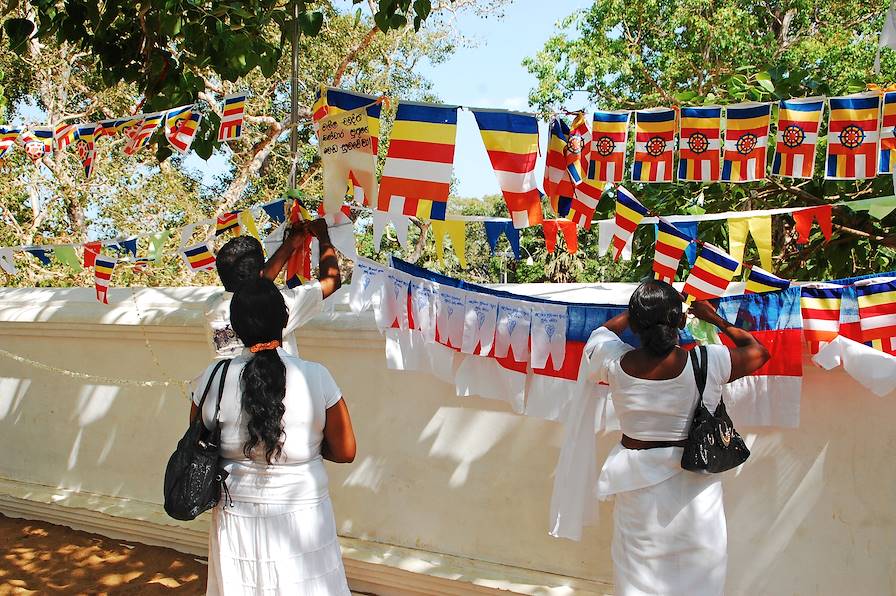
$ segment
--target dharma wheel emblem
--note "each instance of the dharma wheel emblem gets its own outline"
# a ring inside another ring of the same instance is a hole
[[[803,144],[806,138],[806,135],[803,129],[797,125],[791,124],[786,127],[782,132],[782,141],[786,147],[793,149],[798,147]]]
[[[757,147],[758,141],[757,136],[751,133],[747,133],[739,137],[736,143],[737,152],[742,155],[747,155],[753,151]]]
[[[595,149],[600,156],[607,157],[613,153],[615,149],[615,141],[607,136],[601,136],[596,141],[594,145]]]
[[[690,150],[696,154],[700,154],[708,150],[709,146],[709,141],[705,134],[698,132],[696,132],[689,137],[687,142]]]
[[[849,149],[855,149],[859,147],[863,144],[865,137],[865,133],[858,125],[850,124],[843,129],[839,134],[839,140],[843,146]]]
[[[653,157],[657,157],[663,154],[666,148],[666,141],[662,138],[658,136],[649,138],[646,144],[646,152]]]

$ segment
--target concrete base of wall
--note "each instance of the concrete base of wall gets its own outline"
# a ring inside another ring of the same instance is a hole
[[[340,536],[345,567],[351,590],[384,596],[498,594],[606,596],[612,594],[612,586],[588,580],[551,574],[349,537]],[[9,517],[40,520],[114,538],[170,548],[187,553],[207,557],[208,513],[193,522],[179,522],[168,517],[159,505],[134,500],[93,494],[4,479],[0,479],[0,513]]]

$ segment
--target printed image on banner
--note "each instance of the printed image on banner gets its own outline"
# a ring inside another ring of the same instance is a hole
[[[616,190],[616,201],[615,224],[616,228],[612,240],[614,252],[614,260],[618,261],[630,239],[643,218],[651,212],[635,198],[633,194],[622,186],[618,186]]]
[[[657,227],[657,237],[655,247],[655,257],[653,267],[656,279],[670,283],[674,283],[683,253],[694,239],[664,218],[659,217]]]
[[[808,345],[810,354],[815,355],[824,344],[830,342],[839,335],[841,303],[844,287],[836,284],[813,284],[801,287],[801,309],[803,321],[803,335]]]
[[[196,110],[196,105],[188,105],[169,110],[166,115],[164,129],[165,135],[170,144],[180,153],[184,153],[188,152],[198,130],[199,124],[201,120],[201,116]]]
[[[581,184],[581,171],[573,165],[570,169],[567,163],[567,147],[571,138],[571,131],[566,122],[558,116],[549,123],[549,133],[543,185],[555,215],[565,217],[569,212],[576,185]]]
[[[54,142],[54,127],[33,127],[25,131],[19,136],[18,141],[23,144],[25,152],[32,161],[39,161],[43,156],[52,154]]]
[[[675,130],[675,110],[666,108],[653,108],[635,112],[635,153],[632,168],[632,181],[646,183],[673,182],[673,166]]]
[[[86,180],[90,178],[94,167],[95,147],[95,142],[97,137],[100,132],[100,128],[97,123],[81,124],[76,129],[76,134],[75,149],[81,161]]]
[[[721,106],[708,106],[706,107],[681,107],[679,131],[679,152],[678,179],[683,181],[712,182],[718,181],[720,176],[721,144]]]
[[[247,97],[247,92],[239,92],[225,95],[222,102],[222,113],[217,138],[218,142],[223,142],[237,140],[242,137],[242,130],[244,118],[245,105]]]
[[[723,182],[747,182],[761,180],[766,177],[767,150],[770,124],[771,104],[751,103],[726,106],[726,127],[724,151],[724,159],[721,178]]]
[[[592,131],[591,135],[592,139],[587,175],[586,179],[593,182],[610,183],[619,183],[624,181],[625,175],[625,160],[627,147],[630,111],[596,111],[593,115]]]
[[[879,173],[884,174],[892,174],[896,173],[896,90],[885,94],[883,98],[882,123],[880,146]]]
[[[380,184],[378,199],[378,210],[396,214],[436,220],[445,220],[453,168],[457,122],[457,106],[451,106],[406,102],[401,102],[398,106]]]
[[[380,120],[382,108],[381,103],[376,96],[369,95],[347,91],[331,87],[321,86],[312,109],[312,118],[315,125],[328,114],[354,110],[363,107],[367,113],[368,119],[368,128],[372,143],[372,151],[374,155],[378,155],[379,148]],[[371,199],[364,194],[363,189],[354,178],[350,175],[347,185],[349,191],[358,203],[369,206]]]
[[[14,149],[16,141],[22,132],[22,129],[10,127],[0,127],[0,160],[3,160]]]
[[[830,113],[828,124],[828,143],[825,179],[845,180],[875,178],[878,171],[879,118],[881,98],[877,91],[843,97],[829,98]]]
[[[750,266],[748,269],[748,276],[745,289],[746,294],[774,292],[784,290],[790,287],[791,282],[775,275],[757,266]]]
[[[814,169],[819,129],[824,109],[825,101],[823,96],[797,99],[783,100],[779,103],[779,107],[775,154],[772,166],[772,175],[793,178],[812,178]]]
[[[538,188],[535,170],[538,154],[538,123],[535,115],[512,112],[472,109],[484,144],[506,203],[514,228],[520,229],[539,224],[544,220],[541,203],[541,192]]]
[[[703,243],[700,253],[685,282],[683,292],[688,298],[688,302],[712,299],[723,296],[740,265],[727,252],[709,243]]]
[[[863,342],[880,351],[896,355],[896,278],[876,278],[855,283],[855,291],[857,296],[859,316]]]

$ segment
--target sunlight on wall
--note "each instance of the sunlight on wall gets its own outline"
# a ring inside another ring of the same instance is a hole
[[[27,379],[6,377],[0,377],[0,420],[5,419],[7,415],[13,411],[17,410],[21,402],[28,390],[31,384],[31,379]]]

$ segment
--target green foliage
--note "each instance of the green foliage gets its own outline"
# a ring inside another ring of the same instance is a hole
[[[550,113],[572,99],[576,91],[586,91],[592,104],[605,109],[631,109],[664,105],[728,104],[743,101],[770,101],[793,97],[848,94],[864,90],[867,83],[891,84],[896,70],[896,52],[884,50],[881,61],[882,77],[875,77],[871,69],[887,1],[792,0],[771,3],[734,0],[595,0],[592,7],[563,20],[559,32],[548,40],[540,52],[523,63],[537,80],[529,101],[543,113]],[[892,195],[892,182],[887,176],[860,182],[830,182],[821,177],[825,145],[821,140],[815,178],[808,181],[775,180],[739,185],[702,185],[690,183],[634,185],[633,191],[648,207],[665,214],[683,213],[696,207],[715,212],[823,204],[835,200]],[[773,242],[776,268],[781,274],[798,279],[823,279],[893,269],[896,238],[891,231],[894,215],[881,222],[840,208],[835,211],[835,238],[827,245],[816,230],[807,246],[797,246],[790,217],[774,217]],[[630,265],[603,270],[634,281],[651,271],[653,234],[640,229],[636,241],[636,260]],[[727,230],[723,222],[701,225],[700,238],[726,247]],[[612,216],[612,200],[603,199],[598,217]],[[757,256],[749,243],[747,259]]]

